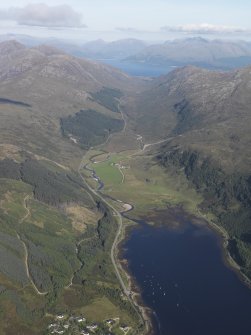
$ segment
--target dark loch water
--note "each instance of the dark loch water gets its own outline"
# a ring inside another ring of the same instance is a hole
[[[170,335],[251,335],[251,291],[239,279],[236,274],[224,265],[218,237],[208,227],[194,225],[187,219],[181,216],[175,219],[181,223],[180,228],[154,227],[141,223],[139,227],[133,230],[124,246],[124,256],[129,262],[129,268],[141,290],[144,303],[153,309],[157,316],[159,327],[155,334]]]
[[[132,63],[118,60],[110,59],[101,59],[97,61],[110,65],[123,71],[127,73],[132,76],[156,77],[157,77],[168,73],[176,68],[175,66],[157,66],[141,63],[143,64],[136,63]]]

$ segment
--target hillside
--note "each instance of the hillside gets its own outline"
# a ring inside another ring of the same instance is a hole
[[[211,68],[228,69],[235,68],[247,65],[251,63],[251,47],[250,43],[242,41],[209,40],[198,37],[198,38],[179,39],[172,41],[167,41],[163,44],[150,45],[138,53],[127,58],[126,61],[132,62],[145,63],[149,65],[165,65],[176,66],[193,65]]]
[[[27,48],[14,41],[0,43],[0,76],[1,80],[0,91],[1,102],[0,106],[2,121],[0,139],[2,143],[18,146],[47,157],[51,158],[56,156],[61,163],[67,160],[74,163],[74,154],[79,158],[81,154],[73,140],[67,140],[61,136],[61,119],[73,116],[81,110],[95,110],[98,118],[100,114],[112,122],[121,119],[120,113],[114,113],[114,109],[117,103],[117,98],[112,96],[112,88],[120,91],[122,96],[133,90],[139,90],[141,81],[136,81],[119,71],[108,66],[70,56],[54,48],[46,46]],[[114,100],[112,108],[104,102],[107,97]],[[101,143],[109,133],[109,126],[100,139]],[[106,96],[102,93],[106,88]],[[100,91],[103,95],[100,100]],[[13,103],[16,101],[22,104]]]
[[[68,333],[79,333],[88,323],[96,322],[108,331],[105,319],[119,316],[121,322],[128,324],[137,332],[139,321],[131,304],[123,295],[115,273],[110,254],[117,229],[117,222],[109,207],[89,191],[80,172],[81,160],[90,147],[103,143],[114,133],[123,130],[124,123],[120,111],[120,99],[145,86],[144,81],[134,80],[121,72],[110,67],[70,56],[56,48],[45,45],[29,48],[15,41],[0,42],[0,223],[0,307],[1,311],[0,324],[0,333],[10,335],[18,332],[22,334],[47,334],[49,324],[56,321],[58,331],[62,331],[63,324],[58,322],[57,315],[63,312],[67,317],[75,314],[76,318],[71,319]],[[79,324],[76,317],[83,318],[83,312],[87,320]],[[115,324],[119,328],[119,321]]]
[[[251,153],[250,148],[250,120],[251,116],[250,109],[250,68],[227,73],[223,72],[213,72],[193,67],[185,67],[153,81],[151,89],[137,95],[132,99],[128,101],[127,111],[132,127],[136,133],[143,135],[145,142],[172,137],[176,145],[183,144],[197,150],[201,150],[216,159],[221,158],[221,165],[230,170],[239,169],[245,172],[249,171]]]
[[[127,113],[132,129],[143,137],[142,141],[146,143],[168,139],[151,151],[155,157],[154,161],[165,168],[167,173],[178,179],[180,175],[185,176],[193,189],[203,196],[203,201],[200,206],[203,213],[213,217],[215,222],[226,230],[229,235],[229,251],[245,273],[250,277],[251,273],[251,248],[250,239],[251,227],[250,223],[251,217],[251,177],[250,173],[251,147],[251,67],[231,72],[213,72],[193,67],[186,67],[176,70],[167,76],[154,80],[151,89],[136,96],[128,102]]]

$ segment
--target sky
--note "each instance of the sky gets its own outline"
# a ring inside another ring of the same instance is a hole
[[[83,42],[100,38],[108,41],[126,38],[136,38],[148,41],[161,41],[192,36],[200,36],[208,38],[247,39],[251,40],[251,22],[250,18],[251,8],[251,0],[153,0],[42,0],[38,1],[32,0],[11,0],[0,2],[0,34],[26,34],[38,37],[54,37],[79,42]]]

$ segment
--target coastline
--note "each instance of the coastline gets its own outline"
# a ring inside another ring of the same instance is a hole
[[[118,262],[127,279],[129,289],[131,293],[130,296],[134,305],[135,305],[142,317],[145,325],[145,335],[155,335],[157,328],[153,310],[144,304],[141,294],[141,290],[129,268],[128,260],[123,257],[124,248],[124,244],[129,237],[131,230],[136,228],[137,220],[123,216],[135,224],[131,226],[124,225],[123,233],[117,247],[118,252],[117,257]],[[187,211],[182,206],[178,206],[173,208],[167,208],[167,211],[174,210],[175,213],[177,210],[191,220],[191,223],[195,225],[203,224],[205,225],[216,234],[221,251],[224,264],[227,267],[237,275],[240,281],[250,289],[251,289],[251,281],[241,270],[241,268],[238,264],[232,257],[228,250],[229,238],[228,232],[211,220],[208,219],[205,215],[200,212],[196,215]],[[133,210],[133,206],[129,205],[132,208],[127,207],[125,211],[121,212],[122,215]],[[172,217],[173,213],[170,214]]]
[[[219,297],[230,297],[231,290],[233,289],[233,296],[234,298],[227,308],[229,308],[229,315],[231,315],[232,320],[235,320],[233,311],[231,306],[234,306],[236,301],[241,297],[244,299],[239,303],[241,311],[243,306],[250,306],[250,294],[246,285],[244,285],[245,277],[240,276],[240,268],[232,259],[228,253],[228,235],[223,233],[220,228],[215,223],[210,220],[207,220],[198,213],[195,215],[186,211],[186,214],[184,218],[184,235],[181,226],[173,225],[167,234],[167,242],[168,240],[168,233],[171,237],[170,240],[172,245],[172,236],[178,236],[181,234],[182,238],[178,238],[183,243],[183,236],[193,236],[189,243],[185,245],[185,251],[189,244],[199,237],[202,237],[202,241],[206,241],[205,245],[195,241],[195,246],[191,254],[195,260],[197,256],[194,252],[198,246],[204,251],[198,255],[198,264],[202,263],[205,268],[205,274],[201,276],[205,281],[210,276],[213,269],[219,269],[219,276],[214,276],[215,272],[212,273],[212,279],[217,279],[217,285],[211,284],[204,286],[199,283],[198,288],[199,292],[204,287],[208,288],[207,293],[207,297],[205,294],[205,299],[208,299],[209,305],[214,311],[214,305],[212,301],[211,295],[214,295],[215,289],[219,293]],[[159,225],[160,232],[155,235],[154,231],[154,227],[146,228],[143,221],[143,230],[141,233],[141,225],[129,226],[126,232],[125,243],[118,245],[124,257],[120,257],[121,263],[125,272],[130,276],[130,286],[135,293],[135,300],[144,307],[144,303],[142,304],[142,298],[151,309],[145,309],[145,311],[149,313],[147,315],[152,323],[152,332],[158,333],[158,330],[164,329],[162,330],[168,329],[169,323],[173,321],[165,318],[165,305],[161,306],[162,300],[157,305],[151,303],[151,295],[148,294],[152,292],[149,281],[145,286],[145,272],[153,274],[156,268],[157,274],[159,267],[154,265],[147,268],[144,263],[144,268],[140,270],[140,265],[144,262],[145,254],[152,261],[148,254],[152,251],[148,247],[148,242],[152,249],[159,236],[161,243],[165,243],[166,239],[161,237],[162,236],[161,232],[164,231],[165,226],[162,222]],[[178,277],[179,289],[183,286],[189,289],[190,278],[189,266],[185,266],[185,271],[188,271],[188,284],[183,282],[186,277]],[[186,306],[193,302],[193,290],[188,290],[182,302],[178,301],[180,305],[186,301]],[[183,210],[180,206],[178,209],[170,212],[174,214],[183,216]],[[215,310],[219,313],[224,307],[223,298]],[[157,319],[155,319],[154,311],[155,309],[160,318],[161,322],[161,328],[158,327]],[[160,279],[163,273],[164,274],[162,278],[161,287],[166,277],[166,273],[160,270]],[[178,324],[179,320],[179,316],[176,314],[173,320]],[[236,321],[231,321],[233,328],[229,328],[229,330],[234,329]],[[200,304],[194,309],[200,313]],[[197,279],[201,270],[199,266],[198,269],[196,278]],[[160,250],[169,251],[169,247],[163,249],[160,246]],[[183,270],[178,270],[178,276],[181,275]],[[159,250],[156,254],[159,260],[160,259]],[[203,252],[205,252],[206,257],[204,261]],[[177,244],[182,249],[183,244]],[[149,241],[154,238],[153,244]],[[190,263],[195,265],[197,261],[193,262]],[[211,321],[205,318],[205,322]],[[219,324],[215,321],[215,325],[219,326]],[[213,262],[217,256],[216,263]],[[172,231],[177,228],[179,231]],[[132,246],[132,251],[128,252]],[[169,280],[173,278],[167,276]],[[143,252],[146,248],[146,254]],[[167,307],[170,302],[167,301]],[[213,264],[217,264],[215,268]],[[148,271],[152,269],[152,273]],[[171,302],[173,297],[171,294]],[[173,317],[172,313],[169,317]],[[158,277],[156,274],[154,278]],[[132,217],[133,213],[129,216]],[[209,246],[212,245],[213,249]],[[157,218],[155,222],[158,222]],[[156,262],[156,256],[154,259]],[[157,282],[155,281],[155,287]],[[245,309],[243,315],[245,315]],[[159,213],[154,214],[158,215]]]
[[[120,225],[122,229],[115,244],[116,249],[114,254],[117,267],[119,266],[119,270],[126,278],[126,283],[125,294],[134,307],[135,311],[141,320],[142,330],[139,334],[142,335],[156,335],[158,329],[154,312],[152,309],[145,305],[142,298],[141,289],[133,275],[130,271],[128,261],[122,257],[124,244],[128,238],[131,229],[134,229],[138,222],[132,218],[126,216],[125,214],[133,210],[133,206],[127,203],[123,203],[116,199],[110,199],[123,205],[123,211],[115,210],[113,206],[105,199],[104,199],[102,194],[99,193],[93,192],[100,197],[116,212],[122,217],[129,220],[135,224],[133,225],[129,225],[125,223]],[[176,215],[182,214],[191,220],[191,223],[195,225],[204,224],[216,234],[221,250],[222,258],[224,262],[224,265],[234,271],[242,283],[251,288],[251,281],[241,270],[241,268],[233,258],[228,250],[229,240],[229,236],[225,229],[208,219],[206,215],[200,212],[200,209],[195,213],[189,212],[183,208],[182,204],[172,207],[166,208],[164,218],[165,223],[167,218],[166,214],[168,212],[170,220],[174,219]],[[153,224],[163,224],[161,218],[161,210],[156,210],[151,217]],[[173,225],[173,229],[181,228],[175,225],[175,219],[170,223]],[[158,217],[161,221],[158,223]]]
[[[222,227],[216,223],[211,220],[204,214],[199,210],[195,213],[187,211],[182,205],[178,205],[173,207],[167,208],[168,214],[171,219],[173,214],[182,213],[183,216],[188,218],[191,222],[191,223],[195,225],[204,224],[215,233],[218,238],[218,242],[220,246],[223,260],[225,266],[229,268],[231,271],[235,272],[241,282],[245,285],[251,290],[251,279],[246,276],[242,271],[240,266],[234,259],[231,255],[228,249],[229,241],[230,238],[228,232]],[[155,211],[161,216],[162,210]],[[173,227],[176,228],[175,224],[176,223],[172,222]],[[167,224],[162,222],[154,224]],[[144,217],[143,220],[147,221]],[[153,217],[154,220],[157,217]]]
[[[97,196],[111,209],[116,213],[119,218],[119,228],[111,250],[111,258],[114,264],[115,270],[117,273],[118,279],[123,283],[122,287],[127,298],[131,302],[139,316],[142,322],[142,326],[144,327],[144,332],[139,335],[155,335],[154,331],[153,322],[152,311],[146,306],[140,302],[140,290],[134,282],[132,276],[129,272],[129,270],[125,270],[121,262],[120,253],[120,246],[126,239],[128,235],[126,231],[127,225],[123,225],[123,220],[124,214],[129,212],[133,210],[133,205],[127,203],[123,203],[123,210],[121,211],[116,210],[104,197],[99,191],[103,188],[104,184],[98,190],[94,190],[85,180],[81,175],[80,170],[83,160],[85,156],[84,156],[80,164],[79,168],[79,172],[81,177],[87,186],[87,187],[91,193]],[[120,270],[126,276],[129,287],[129,294],[127,293],[128,289],[124,286],[123,280],[120,274]],[[116,199],[112,199],[119,203],[122,204]],[[94,173],[96,171],[92,170]],[[83,167],[86,168],[86,165]]]
[[[228,268],[235,273],[239,280],[246,286],[251,290],[251,281],[241,270],[241,268],[237,262],[233,258],[230,253],[228,249],[229,241],[229,236],[225,229],[206,217],[207,216],[199,211],[197,214],[186,211],[182,206],[178,206],[173,208],[167,208],[171,216],[175,213],[181,213],[185,216],[190,220],[192,224],[196,225],[200,225],[202,224],[208,227],[216,235],[217,241],[221,250],[222,259],[224,263],[224,266]],[[133,220],[132,218],[127,218],[136,224],[133,226],[124,225],[124,232],[121,238],[120,242],[118,246],[118,261],[127,278],[129,284],[130,290],[132,293],[131,297],[135,306],[137,306],[145,321],[149,322],[150,327],[146,333],[148,335],[153,335],[157,329],[155,325],[154,311],[150,308],[146,306],[142,300],[141,294],[141,290],[139,286],[130,271],[128,261],[123,258],[124,244],[128,238],[130,233],[131,229],[135,229],[135,225],[137,224],[137,220]],[[164,223],[160,223],[161,226]]]
[[[205,219],[207,220],[205,220],[208,226],[217,234],[220,239],[220,245],[222,252],[223,261],[226,267],[227,267],[236,273],[240,281],[250,289],[251,289],[251,279],[246,276],[242,271],[240,266],[234,259],[231,255],[228,249],[229,241],[229,236],[226,230],[211,220],[210,220]]]
[[[130,292],[130,297],[134,305],[138,310],[141,316],[144,323],[144,329],[145,327],[144,335],[155,335],[156,328],[154,325],[154,311],[150,308],[144,304],[141,293],[141,290],[129,268],[129,264],[127,259],[125,259],[123,255],[124,251],[124,244],[129,237],[130,231],[136,227],[134,226],[128,226],[128,225],[124,227],[124,232],[120,242],[117,247],[118,252],[117,256],[117,260],[119,264],[121,269],[126,276]]]

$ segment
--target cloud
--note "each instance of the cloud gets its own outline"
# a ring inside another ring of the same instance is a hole
[[[73,8],[67,5],[51,6],[41,3],[39,4],[30,4],[22,8],[20,7],[12,7],[5,11],[0,11],[0,20],[10,20],[15,22],[20,25],[30,26],[51,27],[87,27],[82,24],[82,15],[74,10]]]
[[[121,32],[132,33],[142,33],[146,31],[144,31],[136,28],[130,27],[117,27],[114,29]]]
[[[205,23],[203,24],[194,24],[175,26],[167,26],[161,27],[161,30],[165,32],[181,33],[192,34],[225,34],[244,33],[248,33],[249,31],[248,29],[230,26],[220,25],[214,25]]]

